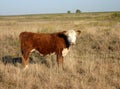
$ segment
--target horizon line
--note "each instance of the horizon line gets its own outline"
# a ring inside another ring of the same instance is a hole
[[[67,13],[68,12],[64,13],[65,12],[61,13],[32,13],[26,14],[28,13],[24,14],[12,14],[4,15],[0,15],[1,16],[21,16],[34,15],[48,15],[61,14],[77,14],[75,12]],[[91,12],[93,11],[83,12],[81,10],[80,14],[85,13],[109,13],[116,12],[120,12],[120,11],[95,11]],[[68,9],[68,11],[69,11],[69,10]]]

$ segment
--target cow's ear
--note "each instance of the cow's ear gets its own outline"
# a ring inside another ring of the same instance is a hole
[[[66,32],[68,31],[66,31],[61,32],[65,35],[66,35]]]
[[[79,34],[80,36],[81,31],[79,30],[76,31],[78,36]]]

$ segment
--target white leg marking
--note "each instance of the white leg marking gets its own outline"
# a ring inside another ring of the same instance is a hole
[[[67,49],[66,47],[64,50],[63,48],[62,55],[63,57],[66,56],[69,51],[68,47]]]
[[[24,69],[25,71],[28,67],[28,66],[27,64]]]

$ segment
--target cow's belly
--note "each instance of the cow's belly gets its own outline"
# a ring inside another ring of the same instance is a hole
[[[33,49],[30,51],[31,53],[35,51],[39,53],[41,56],[45,56],[46,55],[55,53],[56,52],[52,51],[44,50],[45,51],[42,50]]]

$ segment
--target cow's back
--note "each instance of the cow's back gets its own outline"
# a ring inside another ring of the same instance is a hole
[[[29,49],[30,50],[35,49],[39,51],[40,53],[44,55],[52,53],[55,51],[56,45],[55,46],[56,42],[56,41],[54,37],[56,37],[52,35],[54,34],[41,33],[37,33],[27,32],[22,32],[19,37],[20,37],[21,44],[21,48],[23,49],[27,49],[25,50]]]

